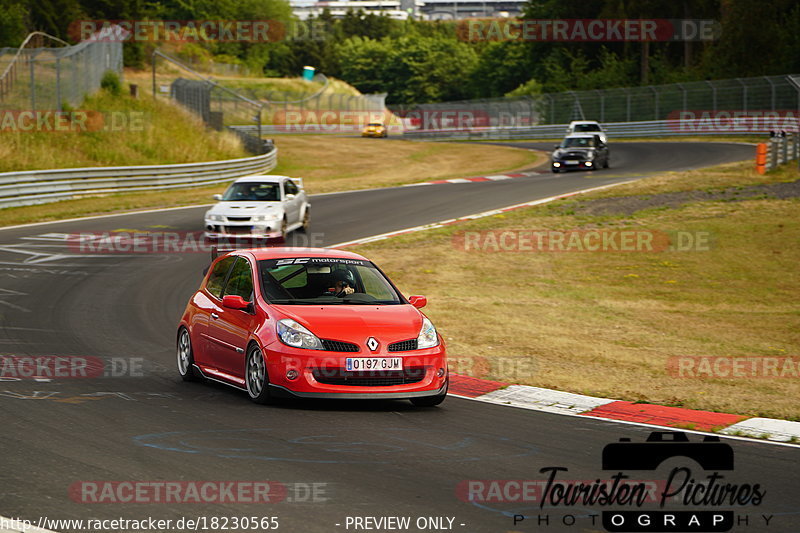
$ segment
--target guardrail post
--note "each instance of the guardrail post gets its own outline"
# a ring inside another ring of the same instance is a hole
[[[789,143],[788,137],[782,137],[781,144],[781,162],[783,163],[787,163],[788,161],[788,141]]]
[[[774,138],[770,138],[768,145],[767,157],[766,170],[769,171],[776,167],[775,166],[776,150],[775,151],[776,144]]]

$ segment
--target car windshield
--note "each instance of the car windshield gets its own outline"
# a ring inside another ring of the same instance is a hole
[[[258,261],[262,285],[263,296],[272,304],[291,305],[338,305],[347,304],[390,305],[403,303],[401,297],[393,286],[377,267],[369,261],[326,257],[296,257],[298,258],[275,259]]]
[[[280,201],[280,184],[273,182],[238,182],[232,184],[223,195],[222,201]]]
[[[595,142],[594,138],[588,137],[575,137],[571,138],[565,138],[562,142],[560,146],[562,148],[589,148],[595,146]]]
[[[578,124],[574,126],[574,131],[579,132],[583,132],[602,131],[598,124]]]
[[[380,127],[383,125],[380,123],[369,123],[368,126],[371,127]]]

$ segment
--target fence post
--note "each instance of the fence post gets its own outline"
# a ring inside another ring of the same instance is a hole
[[[32,54],[29,58],[30,87],[31,97],[31,110],[34,111],[36,110],[36,91],[35,87],[34,58]]]
[[[748,110],[747,99],[748,94],[747,93],[747,87],[745,83],[740,79],[742,78],[736,78],[736,79],[742,87],[742,91],[743,109],[745,112]]]
[[[60,57],[57,57],[55,62],[56,74],[56,108],[59,112],[62,111],[61,90],[61,78]]]
[[[631,118],[631,100],[630,91],[628,88],[624,88],[624,89],[626,93],[626,121],[629,122],[631,121],[630,116]]]
[[[771,90],[771,110],[774,111],[776,110],[776,92],[774,83],[771,80],[769,76],[764,76],[764,79],[769,83]]]

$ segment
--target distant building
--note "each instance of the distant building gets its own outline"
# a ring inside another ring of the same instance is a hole
[[[304,20],[312,16],[317,17],[327,8],[334,18],[341,18],[350,10],[377,14],[400,20],[404,20],[410,17],[433,20],[447,20],[477,17],[511,17],[520,16],[527,0],[334,0],[330,1],[290,0],[295,15]]]
[[[420,10],[421,18],[432,20],[447,20],[480,17],[515,17],[521,15],[527,0],[423,0],[423,5]]]
[[[327,9],[334,18],[342,18],[349,10],[356,11],[361,10],[367,13],[386,16],[395,19],[404,20],[419,13],[422,4],[421,0],[341,0],[312,2],[301,0],[290,0],[295,15],[303,21],[311,16],[317,17],[322,14],[323,10]]]

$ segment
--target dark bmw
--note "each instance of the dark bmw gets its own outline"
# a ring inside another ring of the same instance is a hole
[[[565,137],[561,143],[556,146],[551,158],[551,166],[552,172],[556,173],[567,170],[578,169],[585,169],[594,170],[600,167],[609,168],[609,151],[607,145],[603,143],[598,135],[586,134],[574,134]]]

